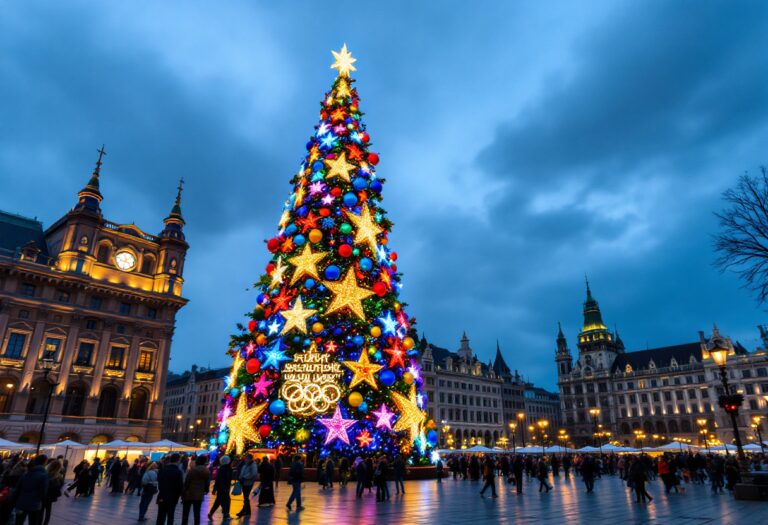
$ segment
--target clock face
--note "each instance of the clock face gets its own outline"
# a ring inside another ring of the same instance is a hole
[[[136,262],[135,257],[132,253],[126,251],[122,251],[117,253],[115,257],[115,261],[118,268],[124,271],[128,271],[134,268]]]

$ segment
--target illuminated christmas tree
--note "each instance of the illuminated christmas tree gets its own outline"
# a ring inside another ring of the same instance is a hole
[[[350,75],[356,61],[345,47],[333,53],[338,76],[321,104],[320,121],[306,146],[307,153],[296,176],[291,181],[294,190],[284,207],[277,235],[266,242],[272,257],[257,285],[260,292],[249,322],[234,336],[230,352],[234,360],[220,417],[219,431],[211,444],[239,454],[251,446],[354,456],[373,452],[404,453],[418,459],[427,457],[427,450],[438,441],[434,421],[427,421],[420,369],[412,359],[416,354],[411,319],[397,298],[401,285],[396,263],[397,256],[387,243],[392,224],[380,204],[383,180],[375,172],[378,154],[368,151],[371,143],[361,118],[358,95]]]

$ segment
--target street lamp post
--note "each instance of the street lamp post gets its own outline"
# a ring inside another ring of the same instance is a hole
[[[54,363],[54,351],[47,350],[43,352],[43,357],[41,360],[41,368],[44,374],[44,378],[47,383],[49,388],[45,406],[35,454],[39,455],[41,445],[44,440],[45,429],[49,413],[51,400],[54,390],[58,383],[54,382],[50,379],[50,373],[52,372]]]
[[[525,413],[520,411],[517,415],[518,422],[521,432],[521,439],[522,447],[524,448],[526,447],[525,436],[525,423],[524,425],[525,417]]]
[[[752,419],[753,425],[758,438],[761,449],[761,453],[765,455],[765,448],[762,437],[761,430],[761,420],[763,416],[753,416]]]
[[[512,439],[513,454],[517,453],[516,452],[515,431],[516,431],[517,423],[513,421],[509,423],[510,430],[510,434]]]
[[[638,429],[633,432],[636,437],[636,443],[637,441],[640,445],[640,451],[642,455],[643,453],[643,441],[646,436],[646,434],[642,431]]]
[[[701,418],[696,421],[700,429],[699,433],[702,437],[704,441],[705,447],[707,451],[707,454],[711,454],[710,453],[707,436],[708,437],[707,421],[705,418]]]
[[[593,445],[598,444],[598,418],[600,414],[600,408],[592,408],[588,410],[591,417],[592,417],[594,430],[593,435]],[[602,447],[600,443],[600,453],[602,456]]]
[[[737,419],[739,407],[743,402],[743,395],[736,393],[732,393],[728,380],[726,367],[728,350],[718,339],[714,348],[710,350],[710,354],[719,368],[721,382],[723,387],[724,393],[719,396],[718,403],[730,417],[731,422],[735,438],[739,460],[742,462],[746,460],[739,432]]]
[[[545,453],[546,437],[546,430],[549,424],[549,420],[543,419],[536,422],[536,426],[537,426],[540,432],[541,440],[542,455],[546,454]]]

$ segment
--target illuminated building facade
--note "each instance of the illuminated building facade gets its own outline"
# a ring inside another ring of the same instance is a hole
[[[160,439],[165,382],[176,313],[187,303],[182,294],[185,255],[188,247],[183,233],[184,221],[180,209],[181,185],[174,205],[159,235],[149,235],[134,225],[117,224],[104,219],[101,208],[100,173],[102,151],[92,177],[78,195],[76,206],[45,230],[39,221],[0,212],[0,413],[2,437],[15,441],[37,442],[50,391],[49,415],[43,441],[52,442],[66,438],[86,443],[123,439],[150,441]],[[47,381],[42,359],[47,359],[50,370]]]
[[[194,364],[191,369],[181,374],[170,374],[167,381],[164,407],[163,412],[163,437],[174,441],[188,444],[208,437],[212,429],[217,423],[217,413],[221,409],[222,393],[225,387],[226,377],[230,372],[230,368],[208,369],[200,369]]]
[[[745,444],[756,438],[752,426],[754,416],[765,416],[766,403],[760,398],[768,392],[768,355],[763,347],[751,352],[741,345],[721,336],[715,325],[709,338],[699,331],[698,340],[671,346],[627,352],[617,332],[610,332],[603,322],[599,307],[587,283],[583,328],[578,335],[578,356],[574,361],[562,329],[558,331],[555,356],[564,424],[575,445],[592,445],[597,440],[601,442],[616,441],[635,446],[681,439],[704,445],[710,441],[732,443],[733,433],[729,420],[717,404],[718,396],[722,393],[718,369],[708,353],[715,341],[724,341],[729,351],[728,370],[732,385],[746,397],[739,418],[740,433]],[[765,346],[766,332],[761,329]],[[761,420],[762,430],[767,425]]]

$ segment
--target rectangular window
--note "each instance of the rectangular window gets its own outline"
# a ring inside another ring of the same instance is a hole
[[[22,283],[20,289],[21,296],[22,295],[31,297],[35,296],[36,291],[36,287],[34,284],[26,283]]]
[[[651,387],[655,388],[655,387],[659,386],[657,384],[657,380],[655,379],[651,379]]]
[[[681,404],[679,404],[678,407],[678,413],[683,414],[687,413],[686,412],[686,410],[685,405]]]
[[[684,395],[683,391],[676,391],[675,394],[675,398],[678,400],[683,400],[684,396]]]
[[[102,308],[103,303],[103,299],[101,297],[93,296],[90,299],[90,308],[98,310]]]
[[[63,290],[59,290],[57,291],[58,295],[58,300],[59,302],[68,303],[70,300],[70,292]]]
[[[753,395],[754,393],[754,384],[750,383],[744,385],[745,391],[745,393],[749,395]]]
[[[116,328],[116,333],[120,334],[124,334],[125,332],[125,326],[123,325],[117,325]]]
[[[694,389],[689,389],[688,392],[688,398],[692,400],[695,400],[696,398],[696,390]]]
[[[91,364],[91,360],[95,347],[94,343],[85,342],[81,342],[79,346],[78,351],[75,362],[76,365],[84,366],[88,366]]]
[[[124,351],[124,347],[116,346],[111,346],[110,351],[109,358],[106,367],[113,369],[122,369]]]
[[[751,410],[757,410],[758,408],[757,401],[754,399],[750,399],[749,401],[749,405]]]
[[[21,358],[26,340],[26,334],[17,333],[13,332],[15,333],[11,333],[5,350],[4,356],[11,358]]]
[[[92,319],[88,319],[85,324],[85,328],[89,330],[95,330],[97,327],[97,321]]]
[[[152,366],[153,352],[150,350],[141,350],[140,353],[138,366],[138,370],[147,372],[152,370]]]
[[[701,397],[704,398],[708,398],[709,396],[708,389],[701,389],[700,392]]]
[[[671,401],[672,397],[671,396],[671,392],[669,391],[665,391],[664,394],[664,400],[667,401]]]
[[[751,370],[747,369],[746,369],[742,371],[742,377],[745,378],[751,378]]]
[[[617,383],[616,386],[619,391],[623,390],[623,383]]]
[[[641,396],[641,400],[643,403],[647,403],[648,401],[648,397],[646,393],[642,393]]]
[[[636,403],[636,395],[634,394],[630,394],[629,397],[629,402],[632,403]]]
[[[51,358],[54,362],[58,360],[58,355],[61,343],[61,339],[53,338],[46,338],[45,342],[44,347],[45,356]]]
[[[131,311],[131,304],[126,302],[121,302],[120,305],[119,309],[119,313],[126,316],[130,315]]]
[[[655,402],[659,402],[660,400],[660,396],[658,392],[654,392],[652,395],[654,403]]]

